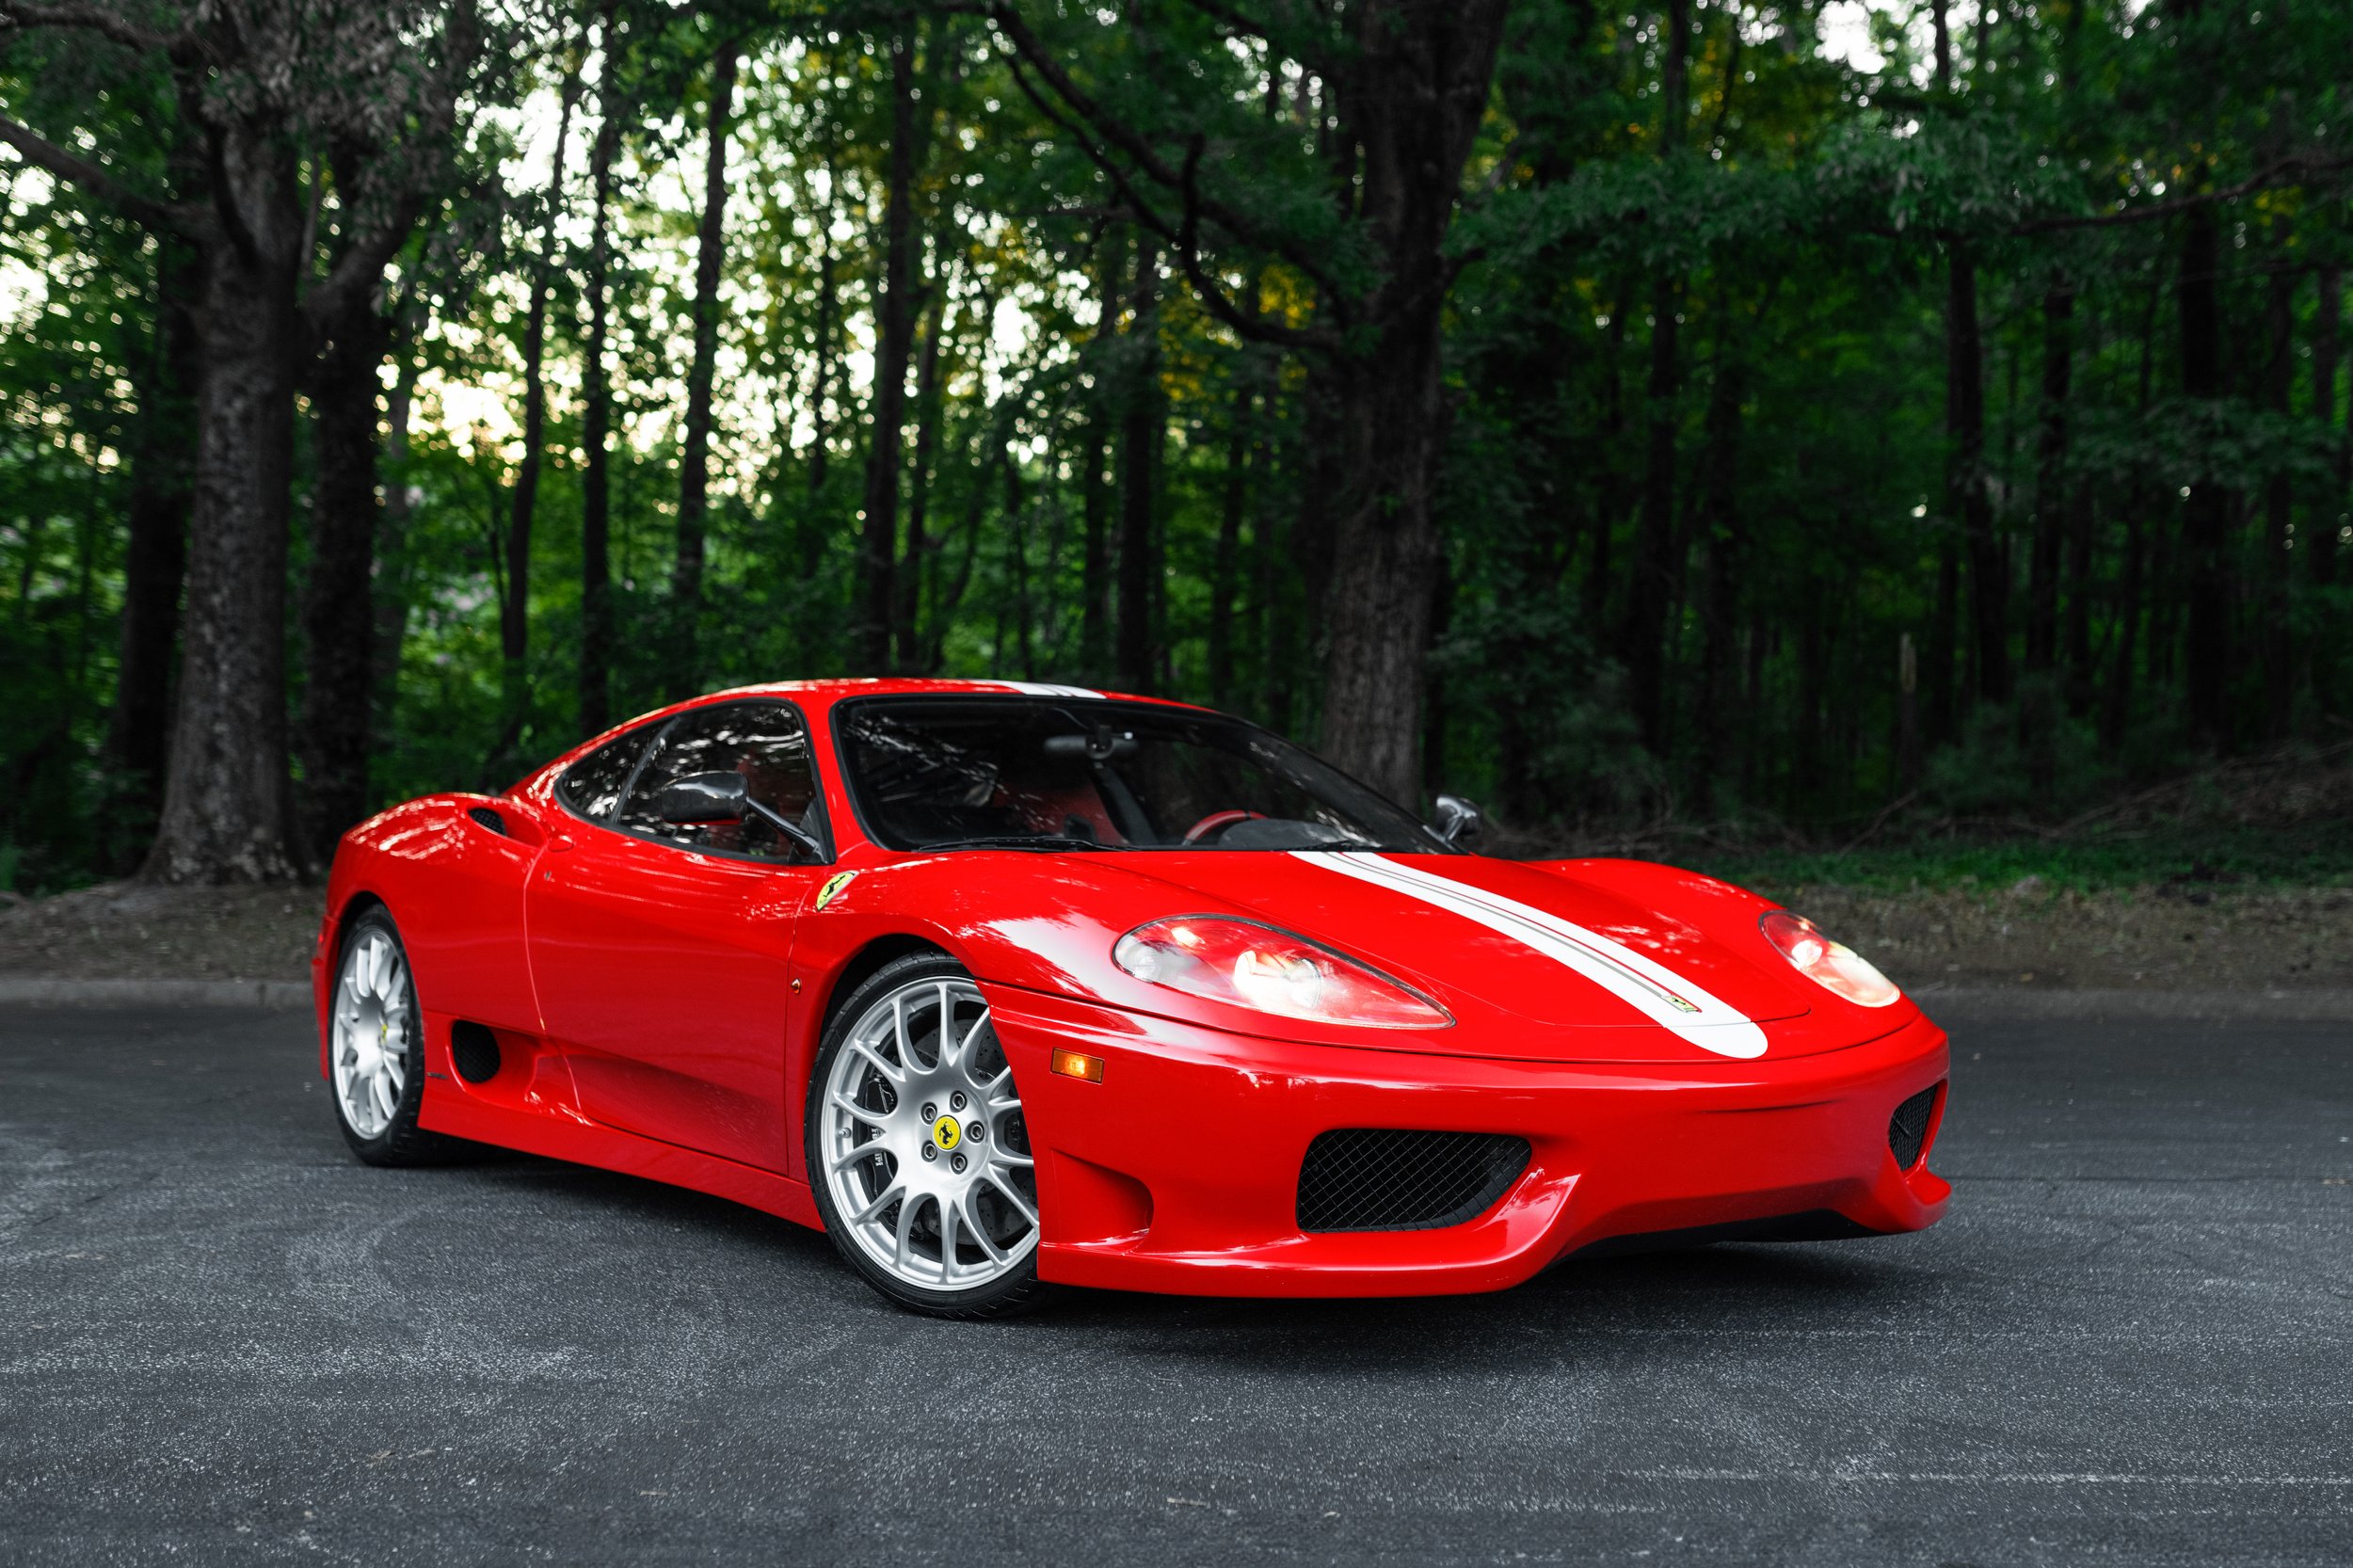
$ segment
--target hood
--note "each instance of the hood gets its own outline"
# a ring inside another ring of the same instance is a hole
[[[1086,910],[1112,937],[1147,920],[1187,914],[1235,914],[1282,928],[1348,953],[1437,1000],[1457,1021],[1443,1032],[1309,1027],[1316,1038],[1360,1047],[1563,1063],[1717,1061],[1795,1056],[1857,1044],[1903,1025],[1913,1008],[1863,1009],[1820,988],[1789,968],[1756,928],[1769,902],[1709,878],[1635,861],[1582,861],[1535,865],[1465,855],[1208,851],[1020,858],[1062,887],[1063,907]],[[1267,1020],[1130,979],[1109,963],[1107,941],[1099,963],[1054,939],[1073,977],[1112,1004],[1265,1032]],[[1071,898],[1081,882],[1096,896]]]

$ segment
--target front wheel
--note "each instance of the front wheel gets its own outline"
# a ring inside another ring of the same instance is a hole
[[[329,1079],[338,1126],[356,1157],[371,1165],[396,1166],[439,1162],[464,1146],[456,1141],[423,1130],[417,1125],[424,1091],[424,1027],[405,951],[390,913],[377,906],[354,919],[344,936],[328,1025]]]
[[[987,1004],[968,972],[943,954],[915,954],[891,962],[857,988],[836,1012],[811,1073],[805,1144],[812,1187],[826,1230],[842,1255],[877,1291],[902,1306],[936,1316],[981,1319],[1017,1310],[1036,1298],[1037,1203],[1032,1154],[1017,1088],[991,1025]]]

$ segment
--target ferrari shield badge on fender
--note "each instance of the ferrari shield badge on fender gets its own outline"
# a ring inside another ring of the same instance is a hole
[[[855,871],[846,871],[836,874],[825,881],[819,890],[814,901],[814,910],[821,911],[859,874]]]

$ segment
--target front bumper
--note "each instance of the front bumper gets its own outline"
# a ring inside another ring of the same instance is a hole
[[[1829,1211],[1870,1234],[1920,1230],[1942,1216],[1951,1188],[1926,1167],[1945,1108],[1939,1094],[1920,1160],[1899,1170],[1888,1140],[1895,1107],[1947,1076],[1945,1034],[1919,1015],[1883,1037],[1837,1051],[1791,1059],[1685,1064],[1570,1065],[1309,1046],[1233,1034],[1017,989],[988,986],[995,1030],[1023,1089],[1041,1205],[1040,1275],[1048,1280],[1100,1288],[1233,1296],[1361,1296],[1457,1293],[1509,1288],[1594,1241]],[[1491,1209],[1465,1224],[1418,1231],[1302,1233],[1295,1215],[1300,1163],[1317,1133],[1343,1128],[1395,1128],[1517,1134],[1532,1147],[1528,1168]],[[1059,1046],[1103,1058],[1101,1082],[1050,1074],[1048,1057]]]

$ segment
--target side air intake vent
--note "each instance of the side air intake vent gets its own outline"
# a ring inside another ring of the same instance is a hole
[[[497,1075],[502,1064],[501,1050],[492,1030],[476,1022],[459,1019],[451,1025],[451,1045],[453,1064],[460,1078],[469,1083],[479,1084],[487,1082]]]
[[[1889,1144],[1899,1169],[1909,1171],[1920,1160],[1938,1091],[1944,1086],[1940,1083],[1903,1101],[1895,1111],[1889,1126]]]
[[[496,811],[485,807],[469,808],[467,814],[481,826],[503,836],[506,835],[506,827],[503,819]]]
[[[1433,1229],[1467,1223],[1491,1208],[1526,1168],[1531,1148],[1525,1139],[1511,1135],[1420,1130],[1354,1128],[1323,1132],[1313,1141],[1303,1162],[1297,1196],[1297,1223],[1306,1232]]]

